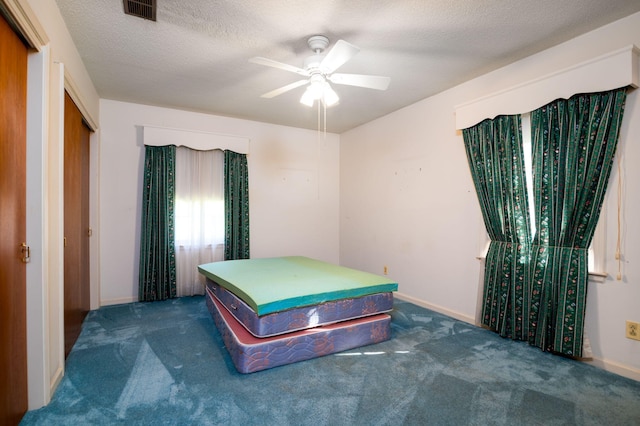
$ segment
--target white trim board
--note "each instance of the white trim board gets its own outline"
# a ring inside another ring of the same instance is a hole
[[[209,132],[151,126],[143,126],[143,137],[144,145],[151,146],[165,146],[169,145],[184,146],[196,150],[211,150],[215,149],[228,150],[243,154],[248,154],[250,139],[246,137]]]
[[[127,304],[140,302],[139,301],[136,295],[131,297],[120,298],[112,299],[104,299],[100,300],[100,307],[110,306],[114,305]]]
[[[455,107],[456,125],[457,130],[468,128],[486,119],[492,119],[500,115],[511,115],[529,112],[560,98],[567,99],[576,94],[601,92],[627,86],[636,88],[640,85],[639,68],[639,50],[634,44],[581,63],[523,83],[460,105]]]

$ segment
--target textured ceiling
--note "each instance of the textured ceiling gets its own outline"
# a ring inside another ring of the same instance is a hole
[[[157,21],[153,22],[124,14],[123,2],[119,0],[56,0],[60,10],[88,71],[101,98],[189,110],[311,129],[317,129],[318,108],[308,108],[298,102],[304,88],[298,88],[272,99],[260,98],[261,94],[298,80],[296,74],[247,62],[249,58],[260,56],[300,67],[311,53],[306,43],[308,36],[320,34],[330,37],[330,49],[338,39],[344,39],[362,50],[337,71],[344,73],[388,75],[392,81],[387,91],[333,85],[340,98],[340,104],[327,110],[327,131],[340,133],[493,70],[640,10],[640,0],[396,0],[390,1],[340,0],[157,0]]]

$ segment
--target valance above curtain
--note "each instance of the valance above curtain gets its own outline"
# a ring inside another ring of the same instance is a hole
[[[487,119],[493,119],[501,115],[513,115],[527,113],[560,98],[568,99],[577,94],[584,93],[599,93],[622,87],[632,87],[636,88],[640,86],[640,68],[638,64],[640,60],[640,51],[634,44],[621,48],[561,69],[555,70],[547,74],[486,95],[455,107],[456,129],[460,130],[471,127]]]
[[[187,147],[191,149],[203,151],[218,149],[222,151],[230,150],[240,154],[249,154],[249,138],[241,136],[210,132],[145,125],[141,126],[143,130],[143,142],[145,146],[167,146],[171,145]]]

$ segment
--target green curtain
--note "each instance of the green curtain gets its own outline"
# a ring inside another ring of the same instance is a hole
[[[248,173],[247,158],[245,154],[241,154],[226,150],[224,160],[225,174],[224,178],[225,216],[225,260],[242,259],[248,259],[250,255],[249,244],[249,214]]]
[[[139,277],[139,301],[156,301],[176,297],[176,270],[174,240],[175,167],[176,146],[145,146],[145,157],[141,228],[140,260]]]
[[[583,326],[588,278],[588,251],[599,216],[611,170],[626,98],[626,87],[609,92],[577,95],[567,100],[558,100],[532,112],[532,154],[535,202],[535,214],[537,229],[532,248],[532,296],[530,317],[531,329],[530,343],[543,349],[577,357],[582,356]]]
[[[500,116],[493,120],[486,120],[471,128],[463,130],[466,152],[486,228],[491,241],[485,263],[482,323],[502,336],[518,340],[528,340],[528,312],[529,300],[528,279],[531,241],[524,161],[522,145],[520,116]]]

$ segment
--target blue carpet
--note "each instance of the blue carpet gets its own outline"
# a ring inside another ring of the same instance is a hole
[[[392,316],[392,339],[379,344],[247,375],[237,373],[208,312],[203,297],[186,297],[163,302],[139,303],[106,307],[90,312],[85,321],[82,332],[67,361],[66,373],[48,406],[25,414],[21,425],[259,425],[617,425],[640,425],[640,383],[601,370],[585,364],[546,353],[522,343],[503,339],[493,333],[396,299]]]

